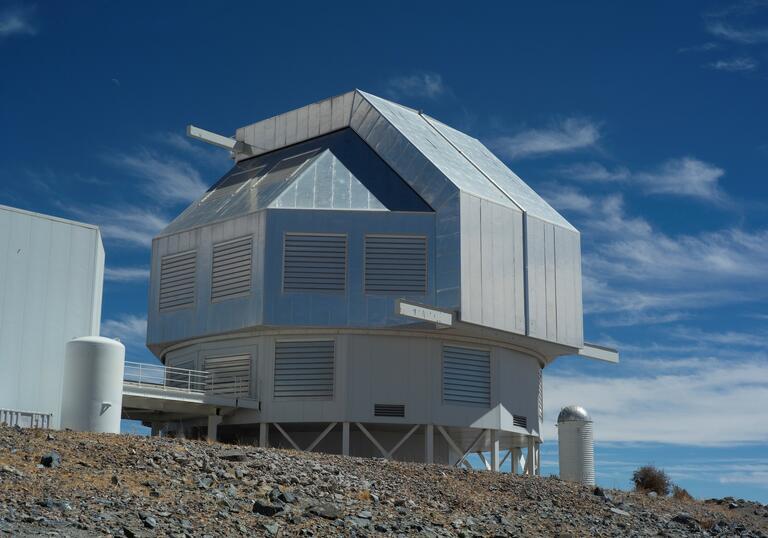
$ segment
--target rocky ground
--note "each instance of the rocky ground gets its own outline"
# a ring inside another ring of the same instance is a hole
[[[527,477],[367,459],[156,438],[0,428],[0,536],[245,536],[404,536],[768,536],[768,506],[737,500],[684,501],[612,490],[600,491],[552,478]]]

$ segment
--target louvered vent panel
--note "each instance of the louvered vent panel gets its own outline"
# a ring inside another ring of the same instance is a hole
[[[335,347],[333,341],[278,341],[275,345],[274,398],[296,398],[311,397],[332,398],[334,389],[334,351]]]
[[[541,368],[538,371],[538,382],[539,386],[538,397],[538,417],[540,422],[543,422],[544,409],[543,404],[543,372]]]
[[[443,346],[443,400],[450,403],[471,404],[490,406],[490,351],[451,346]]]
[[[513,415],[513,425],[519,427],[523,428],[527,428],[527,417],[518,415]]]
[[[251,288],[252,254],[252,237],[247,237],[214,245],[213,249],[211,301],[221,301],[248,294]]]
[[[284,240],[284,257],[283,290],[290,292],[344,292],[346,283],[347,235],[313,234],[286,234]]]
[[[408,295],[425,295],[427,290],[427,241],[425,237],[411,236],[393,236],[367,235],[365,239],[365,293],[400,293]]]
[[[383,417],[405,417],[405,405],[397,404],[374,404],[374,416]]]
[[[196,250],[162,257],[160,275],[159,310],[165,311],[194,305],[195,290]]]
[[[208,391],[216,394],[239,395],[244,395],[249,393],[250,389],[250,380],[251,360],[250,355],[239,355],[237,356],[207,357],[204,361],[204,370],[210,374],[208,385]]]

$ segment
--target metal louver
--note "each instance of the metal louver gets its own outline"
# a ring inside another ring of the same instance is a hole
[[[346,287],[347,235],[331,234],[299,234],[289,233],[284,236],[283,290],[289,292],[344,292]]]
[[[238,355],[235,356],[208,357],[204,359],[204,370],[210,374],[207,390],[211,393],[233,395],[247,395],[250,391],[250,381],[251,359],[250,355]]]
[[[526,428],[527,428],[527,417],[518,415],[513,415],[513,425],[517,427]]]
[[[215,302],[229,299],[248,294],[251,288],[252,256],[252,237],[246,237],[214,245],[213,250],[211,291],[211,300]]]
[[[442,387],[443,401],[448,403],[471,404],[490,406],[490,352],[486,350],[449,346],[443,346],[443,382]]]
[[[386,294],[393,293],[412,295],[425,295],[427,290],[427,237],[418,236],[367,235],[365,239],[365,292]]]
[[[194,304],[195,294],[196,250],[165,256],[161,259],[159,301],[159,311],[165,311],[192,306]]]
[[[405,417],[405,405],[399,404],[374,404],[374,416],[381,417]]]
[[[326,398],[332,398],[334,393],[334,363],[335,341],[276,341],[275,346],[274,379],[274,398],[303,398],[307,397]]]

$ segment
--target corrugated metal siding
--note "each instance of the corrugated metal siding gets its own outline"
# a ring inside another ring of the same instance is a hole
[[[232,356],[208,357],[204,359],[204,370],[211,374],[210,385],[209,391],[214,393],[221,394],[241,395],[249,393],[250,385],[250,381],[251,359],[250,355],[238,355]]]
[[[538,414],[539,422],[542,423],[544,415],[543,394],[543,372],[541,368],[538,371]]]
[[[253,245],[251,236],[213,245],[212,277],[211,286],[211,300],[215,302],[233,298],[249,294],[251,287],[252,265],[252,255]]]
[[[334,369],[335,341],[276,341],[275,346],[274,379],[274,398],[299,398],[306,397],[333,398],[334,390]]]
[[[490,393],[491,389],[490,372],[490,352],[486,350],[449,346],[443,346],[443,401],[449,403],[474,404],[490,406]]]
[[[408,295],[425,295],[427,290],[427,237],[419,236],[365,235],[365,293],[400,293]]]
[[[159,296],[159,311],[164,311],[192,306],[194,304],[195,294],[196,250],[162,257],[161,264],[160,289]]]
[[[342,292],[346,290],[347,235],[338,234],[302,234],[286,233],[284,239],[283,291],[292,292]]]

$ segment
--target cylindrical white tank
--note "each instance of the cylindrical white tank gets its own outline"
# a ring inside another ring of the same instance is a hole
[[[89,336],[74,339],[67,343],[63,378],[61,427],[79,431],[119,433],[120,429],[125,348],[119,341],[103,337]]]
[[[583,407],[573,405],[562,408],[557,420],[560,478],[567,481],[579,482],[586,485],[594,485],[595,481],[594,460],[593,425],[591,417]]]

